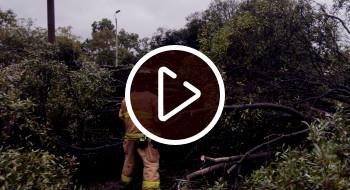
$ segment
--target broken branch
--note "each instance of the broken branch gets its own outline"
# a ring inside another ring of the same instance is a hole
[[[303,130],[288,134],[282,135],[266,142],[254,147],[244,154],[239,161],[233,164],[227,171],[228,174],[230,174],[236,169],[236,175],[237,177],[240,173],[241,166],[244,160],[250,155],[257,150],[267,145],[271,144],[280,140],[294,136],[295,136],[306,133],[309,131],[309,128]],[[237,179],[236,177],[234,186],[237,187],[238,187],[239,179],[238,177]]]
[[[202,156],[201,159],[211,161],[216,163],[218,163],[213,165],[194,172],[186,176],[186,179],[189,180],[193,179],[200,176],[204,176],[205,175],[213,172],[217,170],[231,166],[237,162],[234,161],[240,159],[240,158],[245,155],[236,155],[238,156],[225,157],[217,158],[213,158],[205,156]],[[250,159],[263,158],[270,156],[272,154],[269,152],[263,152],[261,153],[253,154],[248,156],[246,159]]]
[[[211,173],[219,169],[224,168],[225,168],[232,165],[233,164],[235,164],[235,162],[224,162],[226,163],[221,163],[210,166],[200,170],[198,170],[186,176],[186,179],[189,180],[190,180],[197,177],[207,175],[205,174]]]
[[[245,155],[239,155],[227,157],[214,158],[205,156],[203,156],[205,155],[201,156],[201,160],[204,161],[210,161],[215,163],[226,162],[230,162],[235,161],[239,159]],[[261,153],[253,154],[248,156],[247,159],[253,159],[263,157],[267,157],[271,155],[271,152],[263,152]]]

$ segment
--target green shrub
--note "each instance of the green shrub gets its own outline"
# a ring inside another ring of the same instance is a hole
[[[58,36],[58,41],[57,45],[51,45],[46,42],[43,36],[43,31],[28,26],[16,25],[12,27],[7,27],[5,31],[0,31],[0,40],[2,43],[0,57],[0,137],[2,144],[20,147],[41,148],[51,148],[49,132],[54,135],[62,136],[73,141],[68,143],[75,143],[83,138],[85,129],[88,125],[99,126],[97,121],[101,114],[100,110],[108,103],[107,97],[111,94],[111,81],[109,71],[102,69],[95,64],[81,58],[77,64],[78,52],[77,41],[72,37],[70,37],[69,30],[65,32],[59,32],[64,36]],[[70,57],[62,55],[68,53],[75,54]],[[36,43],[41,44],[41,46],[35,46]],[[71,64],[78,66],[73,68]],[[12,33],[18,35],[13,37]],[[61,58],[66,57],[67,61]],[[21,53],[11,51],[16,50]],[[68,49],[73,48],[72,52]],[[16,40],[15,42],[8,40]]]
[[[308,139],[310,140],[312,147],[301,150],[293,150],[289,149],[282,153],[280,157],[273,163],[254,172],[245,182],[243,189],[350,189],[350,164],[350,141],[349,132],[350,124],[341,115],[337,114],[336,115],[328,119],[315,122],[310,125],[309,124],[310,132]]]
[[[56,189],[54,190],[74,188],[72,181],[72,176],[76,169],[76,162],[74,157],[59,157],[44,151],[39,150],[28,152],[24,152],[20,149],[0,149],[0,190],[15,189]]]

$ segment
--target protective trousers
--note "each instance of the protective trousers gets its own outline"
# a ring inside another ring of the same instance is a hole
[[[159,168],[159,154],[158,150],[154,148],[150,141],[148,141],[148,145],[144,148],[140,148],[137,146],[138,140],[132,139],[125,139],[123,146],[125,154],[125,159],[123,168],[122,172],[121,181],[125,184],[129,184],[132,180],[133,173],[135,169],[135,158],[138,154],[140,156],[143,162],[144,169],[143,170],[143,177],[142,190],[149,190],[160,189],[160,178],[158,170]]]

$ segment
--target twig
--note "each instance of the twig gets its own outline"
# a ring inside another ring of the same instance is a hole
[[[313,100],[317,100],[325,97],[329,97],[329,95],[335,92],[335,93],[338,92],[342,93],[346,95],[350,95],[350,92],[348,90],[344,89],[331,89],[326,92],[318,96],[306,98],[306,99],[299,101],[293,104],[294,106],[302,103],[308,102]]]
[[[75,151],[92,152],[99,151],[115,147],[119,147],[122,143],[123,142],[119,142],[114,144],[109,144],[101,146],[93,147],[79,147],[75,145],[71,145],[63,143],[58,140],[54,140],[56,141],[54,142],[62,148],[64,148],[69,149]]]
[[[310,110],[321,113],[325,115],[330,115],[332,114],[324,110],[311,106],[310,105]]]
[[[333,88],[332,90],[330,90],[318,96],[306,98],[306,99],[296,102],[293,104],[294,106],[302,103],[308,102],[313,100],[317,100],[325,97],[335,91]]]

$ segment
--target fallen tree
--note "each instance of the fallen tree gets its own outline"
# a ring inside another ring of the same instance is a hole
[[[305,134],[310,130],[308,128],[299,131],[288,134],[284,134],[256,146],[247,151],[246,154],[233,156],[216,158],[208,157],[203,155],[201,158],[202,161],[210,161],[214,163],[214,165],[201,169],[186,175],[186,179],[189,180],[212,173],[220,169],[226,170],[227,174],[233,176],[235,180],[234,183],[234,187],[237,188],[239,183],[239,177],[242,165],[245,161],[255,159],[261,158],[265,158],[271,156],[271,152],[264,152],[253,154],[255,152],[266,146],[288,138],[300,135]]]

